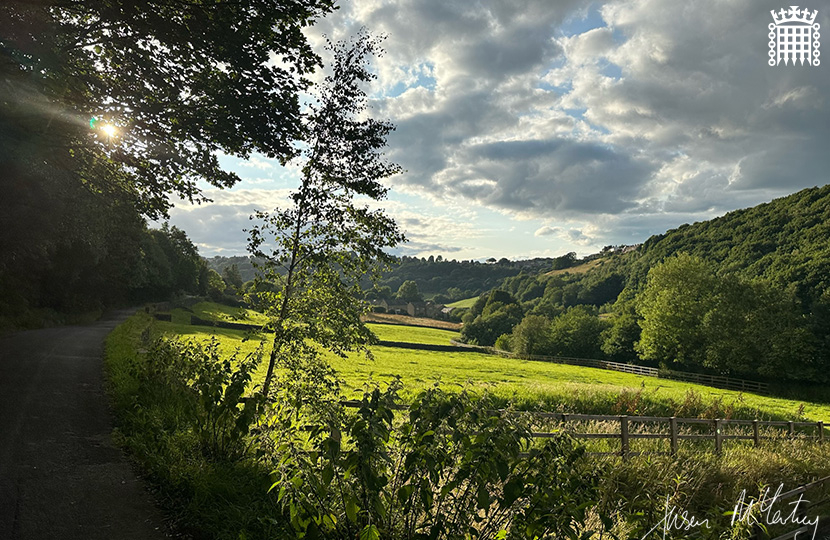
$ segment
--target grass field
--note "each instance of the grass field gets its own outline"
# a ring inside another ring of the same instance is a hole
[[[384,313],[370,313],[364,316],[364,322],[373,322],[411,326],[436,328],[454,331],[456,332],[460,331],[462,324],[450,321],[404,315]]]
[[[550,276],[568,273],[573,274],[580,274],[585,273],[603,264],[605,262],[601,259],[595,259],[585,263],[564,269],[554,270],[546,273],[545,275]]]
[[[205,320],[214,320],[230,322],[236,322],[252,324],[263,324],[267,322],[267,317],[258,312],[249,309],[233,307],[211,302],[200,302],[188,310],[177,308],[171,311],[173,322],[181,324],[189,324],[190,316],[193,315]]]
[[[386,324],[377,324],[369,323],[368,326],[377,336],[381,341],[392,341],[425,344],[449,345],[451,340],[460,338],[458,332],[436,328],[407,326]]]
[[[475,303],[478,297],[473,297],[454,302],[446,305],[447,307],[456,308],[471,308]]]
[[[796,420],[799,415],[813,421],[830,421],[830,405],[753,395],[681,382],[590,368],[503,358],[474,352],[435,352],[375,346],[371,348],[374,360],[354,352],[344,359],[327,353],[332,364],[343,379],[345,389],[362,389],[368,381],[386,382],[399,375],[405,385],[404,398],[410,397],[420,389],[439,381],[447,387],[466,387],[488,392],[506,401],[512,401],[522,408],[601,414],[622,414],[696,416]],[[155,333],[203,340],[213,336],[220,340],[222,349],[229,352],[237,348],[245,352],[254,351],[258,340],[244,340],[245,332],[156,321]],[[450,338],[453,333],[432,329],[386,325],[371,325],[381,339],[426,343],[439,343]],[[256,382],[265,375],[263,365]]]

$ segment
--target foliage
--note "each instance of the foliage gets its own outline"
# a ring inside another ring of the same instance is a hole
[[[531,444],[530,432],[514,414],[494,412],[487,400],[475,399],[467,393],[447,394],[435,387],[423,393],[411,404],[408,417],[399,422],[395,420],[398,384],[394,382],[384,393],[377,389],[365,392],[355,415],[336,411],[321,416],[329,422],[320,424],[318,415],[285,418],[285,411],[274,415],[268,436],[275,446],[273,490],[299,537],[333,538],[448,539],[481,538],[521,538],[557,535],[578,538],[584,527],[586,512],[596,494],[596,479],[580,467],[582,452],[565,434],[552,439],[539,449]]]
[[[407,280],[402,283],[398,289],[395,298],[398,302],[408,303],[411,302],[419,302],[423,301],[423,297],[419,291],[417,283],[411,280]]]
[[[362,85],[374,77],[363,64],[376,50],[378,42],[362,33],[349,44],[329,45],[335,57],[332,73],[321,87],[319,98],[304,118],[305,143],[301,185],[290,197],[289,208],[256,214],[260,222],[249,231],[249,251],[262,262],[260,279],[278,284],[278,292],[257,294],[257,299],[263,311],[271,320],[269,327],[275,334],[263,388],[264,395],[269,391],[275,366],[300,351],[306,351],[313,341],[338,353],[366,343],[371,335],[359,318],[367,306],[356,299],[361,296],[360,280],[378,273],[389,258],[384,249],[393,247],[403,239],[396,224],[380,210],[374,211],[358,203],[355,198],[382,199],[388,191],[379,181],[400,171],[398,166],[384,160],[381,153],[387,134],[394,128],[388,123],[362,118],[368,104]]]
[[[5,89],[2,113],[2,133],[34,133],[40,148],[58,149],[45,163],[58,165],[99,192],[124,191],[143,213],[156,217],[165,214],[171,193],[189,200],[200,199],[197,178],[221,187],[233,185],[239,178],[219,168],[217,153],[249,157],[253,151],[281,159],[294,153],[292,144],[299,134],[299,92],[310,84],[305,78],[319,63],[302,33],[302,27],[333,9],[332,3],[322,0],[299,4],[288,2],[257,2],[255,7],[237,3],[174,3],[155,0],[37,3],[9,0],[0,6],[0,51]],[[99,128],[108,121],[119,129],[114,141]]]
[[[492,291],[487,295],[482,295],[464,316],[464,325],[462,331],[462,339],[469,343],[485,346],[493,346],[499,336],[510,333],[513,327],[521,321],[523,313],[518,303],[508,292],[496,289]]]
[[[530,355],[541,355],[548,354],[551,348],[551,335],[550,337],[551,324],[550,320],[545,317],[537,315],[527,315],[513,330],[510,341],[513,352]]]
[[[219,188],[234,185],[239,177],[219,167],[220,153],[245,158],[255,153],[286,159],[295,153],[294,140],[301,135],[298,94],[309,86],[306,77],[319,63],[301,29],[334,8],[331,1],[171,2],[164,0],[37,1],[5,0],[0,3],[0,167],[5,175],[0,187],[0,253],[0,319],[43,308],[65,312],[95,310],[122,303],[163,298],[180,290],[192,292],[196,281],[204,293],[201,268],[193,280],[195,259],[187,246],[179,242],[175,227],[162,235],[146,230],[145,217],[163,218],[176,197],[193,202],[207,200],[199,190],[199,179]]]
[[[577,257],[575,252],[570,252],[562,256],[554,258],[552,266],[552,270],[558,270],[568,268],[575,265],[577,261]]]
[[[584,306],[578,306],[570,309],[565,313],[554,319],[551,325],[549,337],[551,345],[549,354],[556,356],[567,356],[585,358],[594,358],[601,357],[600,342],[600,336],[609,324],[598,318],[596,312]]]
[[[692,368],[705,367],[724,373],[775,375],[796,379],[808,379],[817,376],[812,367],[815,352],[809,331],[799,313],[796,301],[785,293],[773,289],[763,282],[746,282],[735,276],[716,277],[712,266],[701,259],[680,253],[650,270],[646,288],[638,298],[638,311],[641,316],[642,335],[636,347],[644,358],[668,364],[673,361]]]
[[[252,377],[262,358],[262,347],[240,359],[235,353],[223,359],[220,354],[217,340],[213,339],[203,345],[193,342],[172,341],[162,338],[157,341],[149,351],[146,364],[139,368],[144,371],[137,376],[141,384],[138,392],[152,399],[175,402],[182,411],[179,424],[174,428],[180,430],[192,429],[203,455],[214,460],[238,460],[245,456],[249,448],[248,434],[257,414],[259,398],[246,396]]]
[[[234,291],[236,291],[242,288],[243,284],[242,278],[237,266],[234,264],[223,269],[222,276],[223,280],[227,285],[228,287],[232,287]]]

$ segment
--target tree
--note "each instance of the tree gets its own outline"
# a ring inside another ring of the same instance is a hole
[[[419,291],[417,283],[412,280],[407,280],[402,283],[398,290],[396,295],[398,300],[402,302],[419,302],[423,301],[423,297]]]
[[[577,256],[576,252],[570,252],[562,256],[554,258],[552,269],[555,270],[565,269],[571,267],[575,265],[577,261]]]
[[[550,333],[551,321],[547,318],[542,316],[529,314],[514,328],[510,341],[513,351],[521,354],[538,355],[543,355],[550,354]]]
[[[643,359],[689,366],[699,366],[704,364],[706,353],[706,336],[702,327],[703,318],[714,306],[715,301],[714,292],[717,287],[717,279],[711,266],[699,258],[681,252],[649,270],[646,287],[639,297],[637,310],[642,319],[639,323],[642,329],[641,338],[635,347]]]
[[[289,208],[257,213],[260,222],[249,231],[249,250],[260,262],[261,278],[279,284],[278,292],[259,295],[275,337],[261,394],[267,397],[277,362],[313,361],[317,354],[316,343],[339,354],[368,342],[371,333],[359,319],[368,306],[357,299],[362,296],[360,281],[367,275],[376,280],[382,267],[393,260],[384,250],[401,242],[403,237],[394,221],[382,212],[357,204],[356,197],[378,200],[385,197],[387,190],[379,181],[400,171],[399,167],[384,160],[381,152],[392,124],[364,117],[368,101],[361,85],[375,78],[364,65],[365,59],[377,51],[378,41],[363,33],[349,43],[327,44],[334,55],[332,74],[326,77],[316,103],[311,104],[303,120],[305,147],[302,151],[301,185],[291,195]]]
[[[554,319],[550,328],[549,338],[551,343],[551,354],[561,356],[567,356],[583,358],[597,358],[602,356],[601,345],[601,334],[610,325],[598,317],[594,309],[584,306],[576,306]]]
[[[15,159],[32,148],[45,150],[46,165],[68,172],[95,191],[120,192],[135,202],[141,211],[153,217],[166,214],[171,193],[192,201],[202,199],[196,181],[200,179],[220,187],[233,185],[239,177],[220,168],[217,153],[247,157],[256,151],[270,157],[287,158],[294,154],[293,142],[299,135],[299,93],[310,85],[305,77],[320,64],[307,42],[301,28],[334,9],[332,1],[172,2],[165,0],[59,0],[49,1],[7,0],[0,4],[0,78],[4,84],[0,106],[0,132],[5,133],[3,157]],[[38,174],[36,167],[17,161],[28,173]]]
[[[219,273],[211,269],[208,271],[206,292],[211,299],[217,300],[222,299],[225,290],[227,286]]]
[[[236,264],[232,264],[224,269],[222,275],[224,281],[229,287],[233,287],[237,290],[242,288],[243,282],[242,277]]]
[[[88,309],[125,301],[126,288],[151,293],[140,271],[146,217],[163,217],[176,197],[191,201],[205,200],[197,183],[200,179],[220,188],[233,185],[239,177],[221,168],[217,155],[224,154],[245,158],[255,152],[285,160],[297,153],[293,141],[301,135],[299,93],[308,87],[307,75],[320,64],[303,35],[303,27],[333,9],[333,0],[253,0],[246,2],[193,2],[162,0],[3,0],[0,4],[0,165],[0,198],[0,315],[32,307],[50,307],[66,311],[77,307]],[[190,272],[173,264],[168,289],[177,290],[191,286],[174,280]],[[178,260],[192,269],[192,261]]]

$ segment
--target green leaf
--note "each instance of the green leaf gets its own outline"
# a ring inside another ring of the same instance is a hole
[[[379,540],[380,536],[377,528],[374,524],[370,524],[365,527],[360,533],[359,540]]]
[[[397,494],[398,501],[402,505],[407,501],[415,490],[415,486],[411,485],[410,483],[399,488]]]
[[[359,507],[356,498],[353,496],[349,496],[346,502],[346,514],[349,521],[356,524],[357,522],[357,515],[359,511]]]
[[[490,505],[490,494],[488,489],[486,485],[482,485],[479,489],[477,496],[477,507],[480,509],[487,509]]]
[[[334,471],[333,466],[329,463],[322,472],[322,480],[324,485],[326,486],[330,485],[332,480],[334,476]]]
[[[524,488],[524,484],[521,477],[513,477],[504,485],[504,494],[503,505],[506,507],[511,505],[522,495]]]

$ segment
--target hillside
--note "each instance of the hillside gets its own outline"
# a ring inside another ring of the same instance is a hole
[[[476,296],[499,285],[505,278],[515,276],[523,272],[535,273],[550,269],[554,259],[546,258],[539,258],[517,261],[502,259],[498,261],[492,259],[488,262],[469,260],[462,261],[445,259],[441,255],[420,258],[407,256],[399,257],[378,284],[379,288],[389,287],[391,293],[395,293],[404,281],[415,281],[420,292],[430,298],[439,295],[447,298],[440,300],[455,301]],[[216,256],[205,260],[208,267],[223,275],[227,268],[235,264],[244,283],[255,278],[255,269],[250,256],[236,256],[230,257]],[[366,283],[363,288],[369,288],[372,284]]]
[[[483,297],[466,317],[465,335],[471,340],[491,345],[500,334],[512,335],[519,350],[538,346],[553,354],[597,357],[655,365],[681,364],[684,369],[812,381],[824,380],[830,364],[830,229],[830,186],[809,189],[751,208],[731,212],[719,218],[683,226],[652,237],[635,249],[617,250],[610,248],[576,263],[574,267],[532,275],[525,274],[507,278],[498,287],[509,294],[488,308],[495,296]],[[533,324],[545,328],[541,345],[528,344],[525,334]],[[539,317],[518,327],[530,314]],[[502,345],[510,347],[508,337]]]

